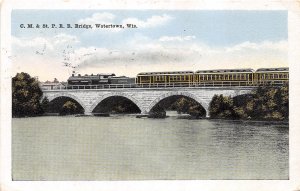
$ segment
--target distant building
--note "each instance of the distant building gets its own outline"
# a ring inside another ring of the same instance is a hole
[[[48,81],[48,80],[44,82],[40,82],[39,85],[42,90],[48,90],[63,89],[66,87],[67,83],[65,82],[59,82],[55,77],[53,81],[54,82]]]

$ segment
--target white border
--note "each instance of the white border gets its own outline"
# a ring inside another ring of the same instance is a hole
[[[297,99],[300,95],[300,29],[300,0],[284,0],[280,1],[254,0],[186,0],[165,1],[159,0],[152,1],[146,0],[104,0],[100,1],[92,0],[31,0],[24,1],[18,0],[4,1],[1,6],[1,87],[1,93],[0,100],[1,106],[0,115],[1,119],[0,144],[1,151],[0,156],[0,191],[23,190],[30,191],[41,190],[45,191],[76,190],[103,190],[107,191],[114,190],[133,190],[131,191],[149,190],[153,191],[160,190],[219,190],[228,190],[233,191],[250,190],[291,191],[300,190],[300,154],[299,150],[300,144],[300,130],[298,118],[300,103]],[[290,180],[204,180],[182,181],[54,181],[11,181],[11,76],[10,71],[11,66],[9,57],[11,52],[10,45],[10,35],[11,30],[10,23],[11,9],[190,9],[215,10],[288,10],[289,48],[290,88],[290,155]]]

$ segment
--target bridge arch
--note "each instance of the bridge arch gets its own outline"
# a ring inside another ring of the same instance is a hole
[[[199,103],[205,110],[207,118],[209,114],[208,107],[209,109],[209,102],[206,101],[191,93],[187,92],[169,92],[164,94],[163,94],[158,97],[153,101],[151,103],[147,109],[146,111],[148,112],[156,105],[162,100],[169,97],[174,96],[185,96],[189,98],[193,99]]]
[[[71,94],[67,93],[63,92],[65,93],[61,93],[55,94],[52,96],[43,96],[42,100],[43,99],[45,98],[43,97],[47,97],[49,101],[50,102],[57,98],[61,97],[65,97],[73,99],[81,105],[81,106],[84,110],[85,112],[87,109],[87,108],[85,104],[77,97]]]
[[[112,97],[119,96],[117,97],[122,97],[126,98],[134,103],[141,111],[142,112],[144,111],[144,107],[143,106],[140,102],[130,95],[127,94],[122,92],[111,92],[113,93],[108,93],[104,95],[99,98],[93,103],[89,109],[89,112],[92,113],[92,112],[96,107],[99,104],[104,100],[107,98]]]

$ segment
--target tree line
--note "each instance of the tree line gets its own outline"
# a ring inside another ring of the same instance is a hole
[[[228,96],[218,95],[214,95],[210,104],[209,109],[209,113],[211,118],[236,119],[244,119],[267,120],[288,120],[289,116],[289,91],[288,84],[284,86],[277,87],[269,86],[260,86],[249,94],[242,95],[234,97]]]

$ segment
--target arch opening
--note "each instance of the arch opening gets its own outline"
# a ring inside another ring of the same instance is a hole
[[[203,106],[198,102],[194,99],[188,96],[184,95],[171,95],[162,99],[155,104],[149,111],[150,115],[154,115],[159,116],[188,114],[190,116],[198,118],[202,118],[206,116],[206,112],[207,112]]]
[[[80,114],[84,114],[84,110],[83,106],[74,99],[70,97],[64,96],[59,96],[50,101],[45,107],[45,114],[48,115],[69,115]]]
[[[95,108],[92,111],[93,114],[100,113],[119,114],[132,114],[141,113],[141,111],[139,107],[131,100],[130,99],[123,96],[111,96],[109,97],[108,97],[99,102]]]

